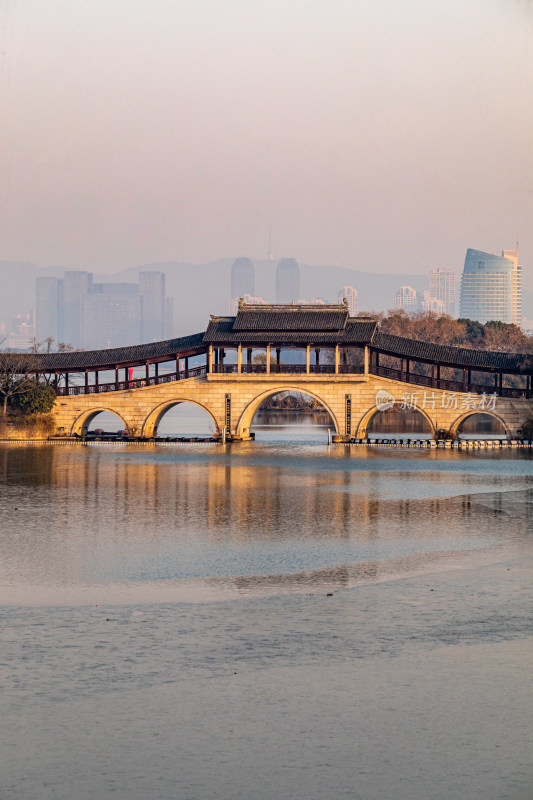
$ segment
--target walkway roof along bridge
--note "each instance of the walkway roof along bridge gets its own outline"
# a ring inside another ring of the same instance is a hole
[[[434,367],[434,380],[441,380],[437,375],[441,368],[466,371],[466,384],[471,383],[468,373],[472,371],[499,375],[497,385],[503,389],[503,375],[525,376],[524,391],[528,390],[533,369],[532,354],[509,353],[448,346],[383,333],[374,318],[350,317],[347,305],[274,305],[252,306],[241,303],[236,316],[212,316],[206,331],[169,340],[106,350],[44,353],[29,357],[31,371],[52,374],[95,372],[145,366],[205,355],[205,370],[209,371],[209,352],[216,352],[213,366],[220,368],[224,363],[224,350],[271,350],[296,349],[337,350],[337,359],[348,367],[355,351],[366,350],[369,371],[377,375],[379,369],[394,369],[412,383],[427,376],[412,368],[414,362]],[[323,372],[335,372],[335,359],[331,358],[330,363],[322,363]],[[253,364],[259,373],[263,364]],[[391,359],[400,362],[393,366]]]

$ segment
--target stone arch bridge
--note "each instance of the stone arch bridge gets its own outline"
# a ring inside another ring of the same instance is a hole
[[[153,437],[166,410],[181,402],[195,403],[207,411],[213,420],[215,435],[236,439],[248,439],[254,414],[267,398],[282,391],[300,391],[319,401],[329,411],[339,441],[365,437],[372,416],[387,408],[417,409],[427,420],[434,435],[456,437],[460,424],[473,413],[487,413],[501,420],[510,438],[520,437],[522,426],[531,413],[532,356],[442,346],[381,333],[374,319],[349,317],[347,306],[251,306],[240,304],[236,317],[212,317],[205,332],[167,341],[108,350],[41,354],[32,358],[31,371],[46,374],[56,390],[57,400],[53,411],[56,434],[83,436],[94,416],[104,410],[118,415],[130,437]]]

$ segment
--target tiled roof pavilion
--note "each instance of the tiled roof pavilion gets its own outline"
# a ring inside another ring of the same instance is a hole
[[[174,359],[183,356],[205,353],[210,346],[225,348],[274,346],[281,347],[334,347],[338,345],[343,348],[368,346],[373,351],[401,358],[474,370],[503,371],[510,373],[531,373],[533,369],[532,355],[517,354],[452,347],[381,333],[375,319],[360,317],[350,317],[347,305],[272,305],[254,306],[241,303],[236,316],[211,316],[206,332],[164,341],[107,350],[41,354],[37,356],[43,372],[107,369],[117,366],[131,366]]]

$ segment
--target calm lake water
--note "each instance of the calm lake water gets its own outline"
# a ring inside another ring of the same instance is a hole
[[[531,721],[533,470],[528,452],[455,452],[327,447],[327,429],[296,418],[290,425],[257,425],[257,442],[228,445],[0,445],[0,713],[0,796],[1,800],[201,799],[242,800],[359,798],[363,800],[531,800],[533,782]]]

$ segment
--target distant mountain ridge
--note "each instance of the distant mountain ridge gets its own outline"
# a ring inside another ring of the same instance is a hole
[[[102,282],[137,282],[139,270],[162,270],[167,275],[167,295],[174,297],[174,334],[178,336],[203,330],[207,325],[209,314],[229,314],[231,264],[235,259],[227,258],[201,265],[178,262],[156,262],[132,267],[110,274],[100,274],[94,269],[95,279]],[[335,302],[337,295],[343,285],[353,285],[359,293],[359,307],[360,311],[387,310],[393,306],[395,289],[407,283],[419,291],[427,287],[427,276],[418,274],[373,273],[338,267],[301,264],[301,296],[309,300],[315,297]],[[31,262],[5,262],[0,262],[0,321],[6,323],[9,330],[12,315],[30,310],[35,305],[35,281],[38,276],[61,276],[64,270],[72,267],[56,266],[43,268]],[[256,293],[271,302],[275,302],[275,273],[277,261],[255,260]],[[533,292],[524,292],[524,316],[530,320],[533,316]]]

